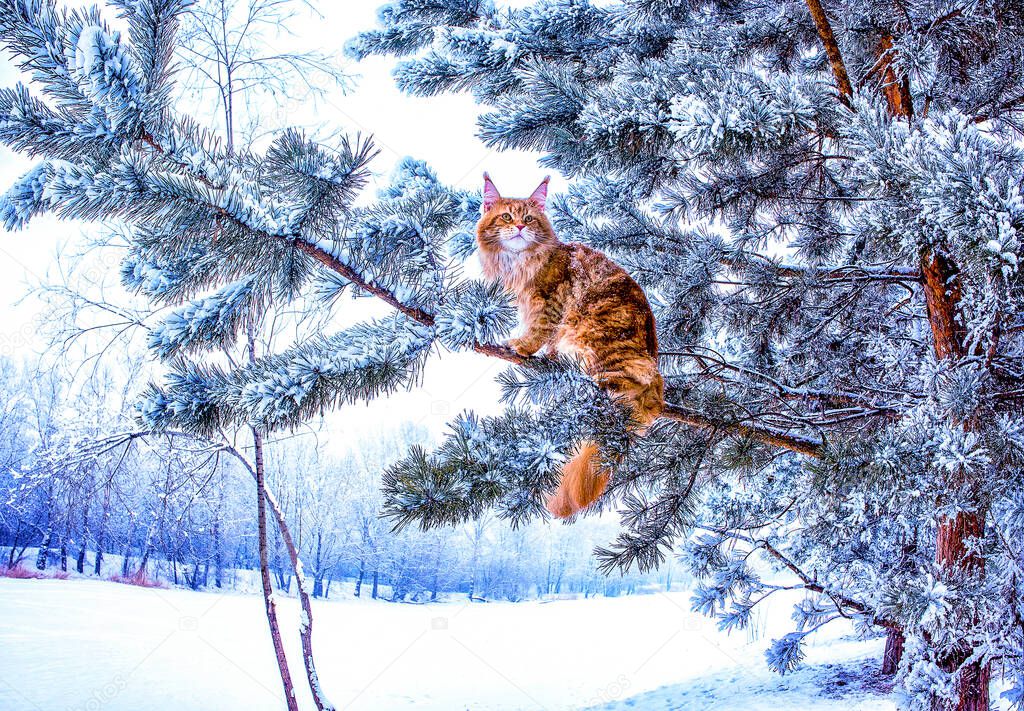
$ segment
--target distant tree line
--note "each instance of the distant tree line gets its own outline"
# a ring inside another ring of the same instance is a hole
[[[130,392],[102,372],[73,391],[58,368],[45,373],[3,358],[0,362],[0,396],[7,405],[0,413],[0,543],[5,553],[0,564],[143,582],[161,582],[196,589],[255,589],[258,550],[247,475],[221,446],[191,437],[164,434],[131,437]],[[461,527],[393,532],[389,521],[380,517],[379,476],[389,462],[428,437],[425,432],[407,426],[372,442],[360,442],[344,455],[325,455],[305,436],[281,441],[268,448],[267,474],[299,546],[313,597],[328,597],[343,587],[353,596],[396,601],[429,601],[448,594],[474,599],[515,601],[547,595],[618,595],[671,586],[672,571],[664,568],[656,575],[603,576],[591,552],[596,543],[607,538],[614,523],[590,519],[570,527],[535,523],[517,528],[490,516]],[[271,563],[278,590],[294,593],[294,577],[279,531],[271,537]]]

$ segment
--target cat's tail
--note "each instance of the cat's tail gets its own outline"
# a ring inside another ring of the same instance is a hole
[[[601,459],[599,445],[593,441],[584,441],[577,448],[573,457],[563,465],[558,489],[546,502],[546,508],[557,518],[566,518],[590,506],[602,496],[611,478],[611,470]],[[662,377],[654,364],[641,373],[633,372],[631,377],[621,379],[616,384],[608,383],[616,398],[632,410],[637,425],[636,432],[641,433],[655,420],[664,408]]]
[[[578,447],[574,456],[563,466],[558,490],[546,501],[546,508],[557,518],[566,518],[591,505],[602,495],[610,479],[610,471],[601,465],[599,447],[594,441],[584,441]]]

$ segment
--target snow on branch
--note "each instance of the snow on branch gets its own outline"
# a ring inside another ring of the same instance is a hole
[[[241,326],[241,322],[258,302],[254,287],[255,278],[250,276],[223,287],[214,293],[191,302],[175,309],[150,331],[147,345],[162,359],[167,359],[183,353],[192,352],[201,348],[219,348],[232,343]]]
[[[213,366],[205,366],[182,360],[173,364],[163,386],[151,384],[137,408],[139,416],[146,426],[156,429],[179,429],[200,434],[209,434],[230,426],[248,425],[265,431],[296,426],[309,418],[359,399],[369,400],[408,384],[417,374],[433,340],[432,329],[411,322],[399,315],[385,319],[361,324],[331,337],[319,338],[229,372]]]

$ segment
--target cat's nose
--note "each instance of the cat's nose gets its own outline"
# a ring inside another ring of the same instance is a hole
[[[518,223],[514,226],[516,226],[517,230],[521,232],[525,227],[525,224],[518,224]]]

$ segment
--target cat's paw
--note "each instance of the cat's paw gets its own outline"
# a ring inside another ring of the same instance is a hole
[[[528,357],[532,356],[536,350],[530,346],[529,342],[522,338],[514,338],[508,341],[506,345],[520,355]]]

